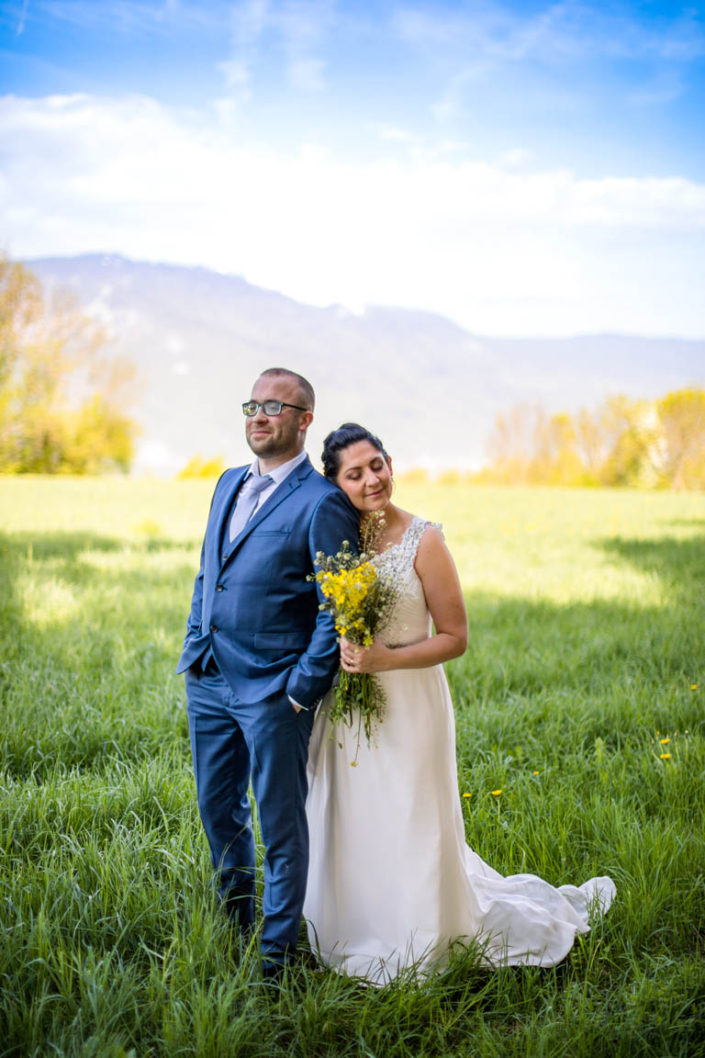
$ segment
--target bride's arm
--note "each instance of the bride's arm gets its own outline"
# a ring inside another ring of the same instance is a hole
[[[370,648],[358,647],[341,638],[341,667],[348,672],[375,672],[406,668],[421,668],[433,666],[461,655],[467,647],[468,634],[466,609],[456,568],[440,532],[432,527],[427,527],[420,542],[416,558],[415,568],[422,584],[427,604],[437,634],[417,643],[390,648],[377,639]]]

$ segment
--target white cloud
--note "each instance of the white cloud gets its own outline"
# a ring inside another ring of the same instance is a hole
[[[307,58],[298,58],[291,61],[289,67],[289,77],[292,87],[297,90],[308,92],[322,92],[326,86],[324,77],[325,65],[324,61]]]
[[[691,63],[705,55],[705,33],[695,8],[669,11],[664,7],[660,17],[645,21],[638,7],[632,12],[626,5],[605,4],[601,2],[550,2],[533,14],[511,9],[509,4],[487,1],[455,9],[439,8],[398,7],[394,19],[395,28],[402,38],[426,51],[441,49],[447,54],[467,57],[479,65],[488,61],[509,62],[532,58],[551,61],[574,60],[588,55],[639,58],[655,57],[679,63]]]
[[[141,35],[168,32],[177,18],[183,24],[194,26],[209,24],[215,19],[222,20],[225,12],[225,0],[210,0],[208,5],[181,0],[99,0],[33,0],[31,5],[25,0],[23,15],[38,23],[66,24],[83,29],[108,27],[112,32]]]
[[[325,61],[321,53],[329,30],[333,23],[333,8],[329,0],[289,0],[282,3],[271,0],[245,0],[233,6],[230,18],[231,30],[230,57],[217,65],[224,76],[226,89],[235,91],[235,99],[242,100],[245,89],[250,89],[268,53],[273,47],[281,51],[285,59],[286,73],[291,89],[318,94],[325,89]],[[251,98],[249,90],[244,98]]]
[[[233,59],[217,64],[217,67],[223,75],[226,89],[240,91],[244,89],[248,85],[250,77],[250,72],[247,62],[241,58],[237,59]]]
[[[24,31],[26,23],[26,18],[29,4],[29,0],[23,0],[20,9],[16,11],[15,16],[17,19],[17,23],[15,31],[16,36],[20,36]]]
[[[416,52],[422,63],[436,70],[441,88],[429,111],[440,124],[453,123],[481,103],[485,92],[496,97],[504,79],[511,90],[518,70],[522,75],[522,106],[530,99],[544,111],[548,106],[582,108],[586,101],[579,85],[581,72],[608,67],[612,78],[617,68],[630,86],[626,91],[632,105],[644,108],[671,104],[688,90],[688,68],[705,56],[705,30],[695,8],[663,10],[647,21],[637,6],[584,2],[549,2],[532,14],[506,4],[488,1],[456,8],[398,7],[393,21],[397,37]],[[593,88],[599,87],[591,77]]]
[[[559,334],[605,330],[702,336],[705,330],[700,284],[705,264],[705,186],[685,179],[580,179],[568,170],[531,171],[527,157],[511,154],[494,163],[479,162],[461,151],[425,154],[413,148],[408,160],[402,160],[398,143],[375,162],[345,161],[314,142],[290,154],[236,142],[227,127],[205,127],[201,116],[170,110],[146,98],[110,100],[82,95],[34,100],[8,97],[0,101],[2,170],[0,218],[8,252],[22,257],[104,250],[142,259],[198,264],[236,274],[299,299],[320,304],[393,304],[441,312],[480,334]]]
[[[230,16],[231,30],[230,58],[217,64],[218,70],[223,74],[226,90],[233,93],[237,103],[249,100],[251,94],[250,87],[253,68],[256,64],[259,52],[260,38],[265,29],[269,6],[268,0],[246,0],[246,2],[234,5]]]
[[[387,141],[394,141],[402,143],[413,143],[417,140],[415,134],[408,130],[394,126],[379,124],[372,124],[370,127],[372,132],[376,134],[380,140]]]

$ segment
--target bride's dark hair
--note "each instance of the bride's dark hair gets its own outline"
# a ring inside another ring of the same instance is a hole
[[[332,481],[336,478],[340,468],[340,453],[349,446],[360,441],[369,441],[384,457],[388,461],[389,457],[380,439],[364,427],[356,423],[344,423],[337,429],[329,433],[324,440],[322,458],[324,476]]]

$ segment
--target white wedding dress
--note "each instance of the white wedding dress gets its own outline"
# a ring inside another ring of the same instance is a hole
[[[557,888],[528,873],[503,878],[466,845],[457,779],[453,706],[442,666],[379,673],[387,698],[385,714],[370,747],[356,726],[337,725],[332,738],[325,699],[315,719],[309,754],[309,791],[307,807],[311,847],[307,894],[304,909],[311,947],[327,966],[380,986],[411,967],[422,975],[444,967],[454,941],[475,941],[481,946],[483,961],[490,965],[553,965],[565,957],[578,932],[588,932],[588,911],[608,909],[616,890],[610,878],[594,878],[579,887],[565,885]],[[421,583],[413,567],[417,549],[428,522],[414,517],[401,542],[374,559],[381,576],[392,576],[400,594],[382,637],[390,646],[418,642],[431,634],[431,623]]]

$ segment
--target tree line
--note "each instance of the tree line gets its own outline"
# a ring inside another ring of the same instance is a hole
[[[489,463],[474,480],[510,484],[531,484],[573,486],[636,486],[694,490],[705,488],[705,388],[691,387],[671,392],[655,400],[635,400],[622,396],[611,396],[595,409],[549,414],[539,405],[519,404],[497,415],[488,446]]]
[[[128,472],[132,461],[138,425],[128,412],[131,399],[132,364],[124,360],[104,355],[106,336],[99,326],[83,312],[66,291],[44,290],[36,274],[21,264],[0,256],[0,473],[94,474],[115,471]]]
[[[106,335],[65,290],[44,290],[37,276],[25,266],[0,255],[0,473],[45,473],[90,474],[130,470],[139,426],[131,414],[133,366],[125,360],[105,355]],[[671,392],[656,400],[634,400],[624,396],[612,396],[597,408],[551,414],[537,404],[519,404],[497,415],[488,446],[489,464],[477,474],[462,476],[462,480],[498,483],[574,486],[628,486],[705,489],[705,389],[693,387]],[[180,477],[216,476],[223,470],[223,460],[194,457],[181,471]],[[460,472],[450,472],[447,480],[461,480]]]

